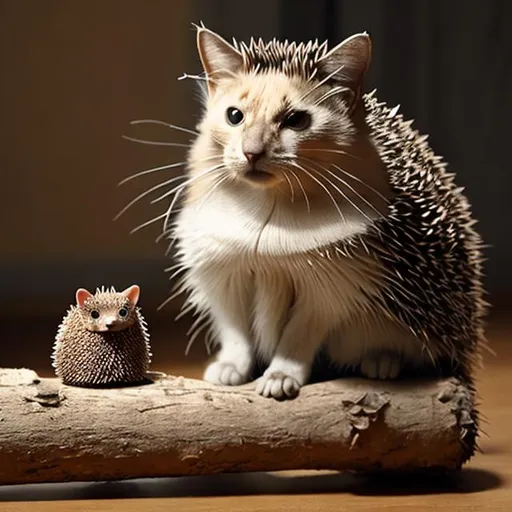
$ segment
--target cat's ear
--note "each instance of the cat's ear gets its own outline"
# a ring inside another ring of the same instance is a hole
[[[88,291],[85,289],[81,288],[77,290],[76,295],[76,302],[79,307],[83,307],[84,304],[86,300],[92,297],[92,294]]]
[[[130,302],[133,306],[136,306],[138,302],[140,294],[140,287],[137,285],[133,285],[121,292],[124,296],[128,298]]]
[[[319,63],[322,73],[325,77],[331,75],[331,79],[336,83],[349,89],[351,93],[351,102],[354,103],[359,97],[361,93],[362,83],[364,76],[369,67],[371,59],[371,39],[367,33],[360,33],[352,36],[346,39],[333,48],[320,59]]]
[[[205,72],[208,78],[208,86],[210,93],[215,87],[215,83],[220,79],[231,76],[239,71],[243,66],[243,59],[242,55],[238,50],[217,34],[203,27],[198,27],[197,38],[197,45],[200,58]]]

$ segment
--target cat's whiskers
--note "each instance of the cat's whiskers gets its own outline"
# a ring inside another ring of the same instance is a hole
[[[138,120],[134,120],[130,121],[130,125],[147,124],[154,124],[159,125],[189,134],[196,136],[198,136],[200,132],[193,130],[159,120],[149,119],[140,119]]]
[[[173,231],[172,227],[168,228],[170,216],[173,210],[176,201],[185,188],[197,180],[215,172],[222,169],[225,165],[221,164],[220,165],[210,169],[192,178],[185,183],[180,185],[171,191],[165,194],[166,196],[176,192],[168,209],[165,214],[161,215],[158,219],[165,218],[162,233],[157,238],[155,242],[158,243]],[[216,180],[211,188],[203,198],[197,209],[201,209],[204,204],[211,195],[221,184],[227,180],[230,177],[227,173],[220,176],[216,176]],[[172,241],[166,252],[166,257],[174,245]],[[163,197],[157,199],[162,199]]]
[[[153,199],[150,204],[154,204],[160,201],[173,194],[177,189],[185,187],[193,183],[197,180],[222,168],[224,165],[222,162],[209,168],[197,175],[187,179],[186,182],[179,185],[171,190],[166,192],[157,198]]]
[[[350,190],[354,192],[357,196],[371,208],[372,208],[382,220],[386,218],[381,211],[376,208],[371,201],[368,200],[345,180],[336,174],[331,171],[327,171],[331,174],[346,187]],[[382,194],[372,187],[367,186],[370,191],[375,192],[378,196],[386,201],[387,205],[389,202]],[[341,172],[344,172],[344,170],[335,164],[330,165]],[[366,185],[365,183],[361,181],[361,184]]]
[[[217,180],[204,197],[203,199],[197,208],[199,210],[203,207],[207,200],[215,191],[219,186],[230,178],[230,175],[227,173],[224,174],[219,177],[217,177]]]
[[[295,194],[293,186],[290,179],[286,173],[286,169],[282,168],[283,175],[287,182],[289,186],[291,195],[291,202],[293,205],[295,198]]]
[[[130,125],[145,124],[155,124],[186,133],[190,134],[196,137],[200,135],[200,132],[169,123],[160,120],[146,119],[142,119],[140,120],[136,120],[130,121]],[[224,148],[226,145],[221,141],[210,133],[210,137],[219,145]]]
[[[193,146],[190,144],[177,143],[162,141],[153,141],[145,139],[142,139],[125,135],[122,135],[122,138],[129,141],[147,145],[164,146],[174,147],[189,148]]]
[[[373,219],[370,218],[367,213],[363,210],[355,203],[330,179],[326,176],[321,171],[311,168],[311,171],[315,173],[316,175],[320,177],[328,184],[347,202],[363,216],[369,223],[373,225],[374,223]],[[326,170],[330,174],[336,177],[336,175],[330,171]]]
[[[318,161],[313,160],[306,157],[297,157],[301,160],[306,160],[313,164],[317,165],[321,170],[327,173],[341,183],[345,187],[355,194],[359,198],[368,206],[380,217],[384,219],[385,217],[377,208],[353,187],[335,173],[324,166]],[[341,172],[343,171],[340,167],[335,164],[329,164],[333,167]]]
[[[397,287],[406,295],[416,301],[420,301],[419,297],[411,292],[398,280],[389,272],[385,272],[381,277],[390,283]],[[368,221],[372,223],[372,229],[378,233],[384,236],[384,232],[378,228],[374,221],[373,221],[365,215]],[[350,199],[348,198],[329,180],[330,185],[334,188],[338,190],[344,198],[350,202]],[[383,218],[385,218],[379,210],[374,210]],[[352,206],[356,206],[351,202]],[[337,176],[333,173],[332,173],[335,177]],[[327,169],[322,169],[325,170],[329,172]],[[318,170],[317,173],[321,174]],[[367,253],[369,253],[368,250],[367,248]],[[371,203],[368,204],[371,206]]]
[[[348,177],[359,183],[375,194],[387,204],[389,203],[389,199],[384,196],[380,192],[370,185],[361,179],[335,164],[330,163],[332,164],[328,164],[334,167]],[[343,154],[343,155],[362,160],[362,159],[356,156],[341,150],[328,149],[314,148],[308,148],[307,151],[330,152]],[[302,156],[289,155],[289,157],[294,158],[300,158],[309,160],[319,165],[321,161],[312,159]]]
[[[208,169],[193,177],[188,179],[185,183],[181,184],[172,191],[165,194],[167,196],[175,192],[175,194],[171,202],[169,207],[166,212],[162,232],[157,238],[154,242],[158,243],[169,234],[172,232],[172,228],[168,228],[170,217],[173,211],[175,205],[179,197],[185,188],[190,185],[210,174],[214,173],[222,169],[223,164],[218,164],[218,165]],[[173,246],[171,245],[168,251]],[[164,199],[162,197],[158,199]]]
[[[175,194],[171,201],[171,202],[165,214],[162,230],[161,234],[156,238],[155,243],[158,243],[169,234],[172,233],[172,228],[168,228],[170,221],[170,217],[174,210],[174,206],[177,202],[180,196],[184,189],[185,188],[180,188]],[[173,245],[172,242],[166,251],[165,256],[169,256],[168,255]]]
[[[311,151],[313,152],[317,152],[332,153],[341,154],[354,159],[362,161],[363,159],[360,157],[340,149],[322,148],[306,148],[305,150],[309,152]]]
[[[299,176],[290,168],[288,167],[287,169],[292,175],[295,179],[302,193],[305,200],[308,213],[312,213],[311,212],[310,202],[305,189],[301,181]]]
[[[135,228],[130,231],[130,234],[133,234],[146,227],[166,217],[167,213],[168,212],[164,212],[164,213],[157,216],[141,224]],[[180,210],[175,210],[178,211]]]
[[[140,171],[135,174],[128,176],[118,183],[118,186],[121,186],[132,180],[145,175],[160,171],[165,170],[181,167],[187,165],[187,161],[181,161],[183,162],[178,162],[161,166],[151,168]]]
[[[130,181],[139,177],[156,172],[157,172],[183,166],[188,165],[188,161],[183,161],[181,162],[177,162],[140,171],[133,175],[129,176],[118,183],[118,186],[121,186]],[[213,159],[222,157],[222,154],[211,155],[211,156],[196,160],[196,162],[206,162]]]
[[[205,170],[199,174],[190,178],[184,183],[175,188],[173,191],[168,192],[163,196],[157,199],[160,200],[174,193],[175,194],[171,202],[169,207],[166,212],[165,219],[163,224],[162,233],[157,237],[156,242],[157,243],[168,234],[172,231],[172,229],[168,229],[169,221],[175,205],[179,197],[185,188],[208,175],[216,172],[222,169],[223,164],[217,164],[217,165]]]
[[[320,186],[326,193],[331,200],[332,203],[340,216],[343,223],[346,223],[346,220],[339,206],[334,197],[327,187],[319,180],[307,169],[296,162],[292,162],[292,166],[293,165],[301,170]]]
[[[358,177],[352,174],[344,169],[340,167],[335,164],[329,164],[331,165],[348,177],[361,184],[371,191],[381,199],[387,204],[391,201],[387,198],[380,192],[373,187],[362,180]]]
[[[115,221],[119,219],[127,210],[143,198],[147,196],[156,190],[163,187],[168,185],[179,179],[185,178],[185,175],[181,175],[172,178],[164,182],[158,184],[154,186],[140,194],[126,205],[113,219]]]
[[[114,218],[114,221],[118,220],[126,211],[139,201],[153,192],[174,182],[180,179],[185,179],[185,182],[173,188],[155,200],[152,201],[151,204],[161,200],[191,184],[198,179],[216,171],[219,168],[223,166],[223,164],[218,164],[208,169],[200,174],[188,179],[186,175],[177,176],[156,185],[152,187],[140,194],[126,205]],[[132,232],[135,232],[164,217],[160,216],[150,220],[133,229]],[[173,200],[170,207],[165,214],[166,222],[164,222],[164,230],[168,219],[176,201]]]

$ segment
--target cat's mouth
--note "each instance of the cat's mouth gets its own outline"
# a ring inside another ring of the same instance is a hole
[[[269,172],[259,169],[253,168],[247,170],[244,174],[244,178],[254,182],[262,183],[273,180],[275,177],[275,175]]]

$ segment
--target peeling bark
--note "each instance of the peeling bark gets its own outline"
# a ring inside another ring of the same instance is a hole
[[[153,382],[143,386],[107,389],[92,389],[63,386],[58,379],[41,379],[31,370],[0,369],[0,484],[105,480],[209,474],[223,472],[268,471],[299,469],[373,470],[458,469],[474,453],[476,432],[472,393],[456,379],[398,382],[379,382],[354,379],[338,380],[305,386],[296,400],[280,402],[258,396],[253,390],[254,384],[233,388],[213,386],[203,381],[152,374]]]

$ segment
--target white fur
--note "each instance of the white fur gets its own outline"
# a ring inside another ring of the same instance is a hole
[[[395,378],[401,367],[401,358],[421,360],[421,345],[412,334],[393,322],[378,300],[384,285],[381,264],[360,247],[350,256],[344,253],[343,243],[364,234],[378,212],[385,215],[386,205],[379,204],[379,196],[391,196],[387,174],[359,116],[348,114],[369,61],[370,45],[368,37],[361,34],[337,46],[318,63],[331,78],[337,72],[340,86],[332,88],[324,79],[315,83],[301,76],[289,76],[275,68],[262,73],[242,71],[243,55],[217,35],[202,28],[198,31],[198,47],[205,71],[211,78],[205,112],[198,128],[199,133],[189,155],[190,186],[175,228],[188,303],[211,322],[212,332],[221,349],[205,372],[206,380],[235,386],[248,380],[257,356],[269,364],[256,389],[261,395],[278,398],[293,397],[307,381],[315,355],[323,344],[340,366],[356,367],[371,378]],[[256,170],[271,172],[276,180],[266,186],[258,186],[244,178],[252,148],[265,148]],[[311,124],[299,130],[286,125],[287,106],[309,112]],[[232,106],[244,113],[243,120],[234,125],[225,118]],[[323,100],[336,92],[329,105]],[[352,96],[339,96],[350,89]]]
[[[327,203],[317,211],[307,212],[273,199],[271,191],[238,184],[218,188],[207,200],[187,204],[177,220],[175,233],[179,240],[179,257],[183,266],[188,269],[185,280],[190,302],[200,311],[208,311],[211,316],[213,331],[221,347],[216,359],[205,372],[205,380],[224,384],[240,384],[247,381],[257,355],[270,363],[257,388],[261,394],[278,398],[295,395],[300,387],[307,381],[315,354],[323,342],[328,345],[331,356],[342,366],[359,366],[368,358],[360,369],[370,377],[381,378],[396,377],[400,365],[393,353],[401,353],[411,357],[418,347],[418,342],[389,321],[375,309],[371,299],[379,295],[381,284],[380,270],[376,262],[362,253],[356,258],[346,257],[336,251],[335,243],[365,232],[368,220],[353,216],[342,222],[335,209]],[[390,350],[379,362],[379,349]]]

